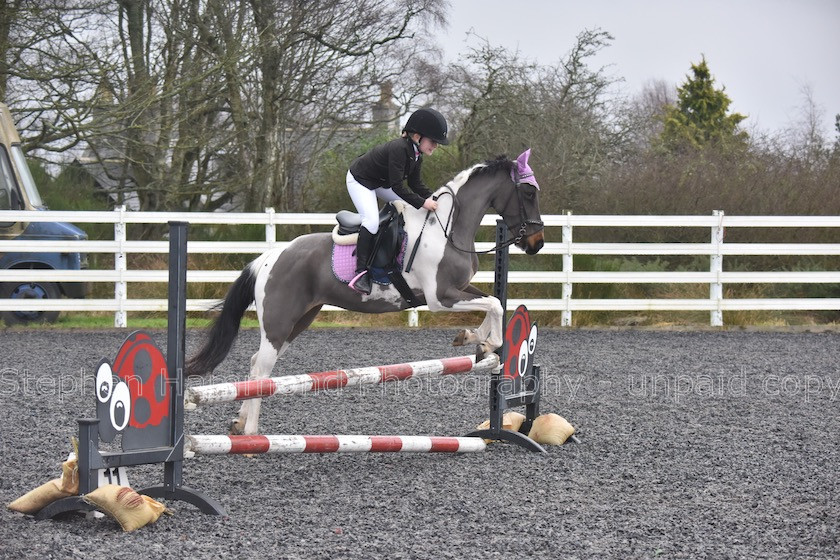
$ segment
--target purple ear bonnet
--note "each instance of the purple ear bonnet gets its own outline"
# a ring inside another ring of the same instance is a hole
[[[539,186],[536,180],[533,172],[531,168],[528,164],[528,160],[530,155],[530,148],[524,152],[515,160],[516,168],[516,174],[512,173],[512,178],[515,182],[517,174],[518,176],[519,182],[531,184],[539,190]]]

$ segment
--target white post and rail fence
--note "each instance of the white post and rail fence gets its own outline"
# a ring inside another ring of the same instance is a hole
[[[733,216],[717,210],[709,216],[663,215],[544,215],[547,242],[540,254],[562,255],[562,270],[517,271],[514,263],[508,279],[509,284],[561,284],[561,299],[508,299],[509,310],[525,303],[529,310],[560,312],[563,326],[570,326],[575,311],[709,311],[711,326],[723,326],[723,311],[840,311],[840,287],[836,297],[795,297],[796,289],[786,298],[724,298],[724,284],[840,284],[840,266],[835,270],[724,270],[724,259],[739,256],[840,256],[840,243],[725,242],[725,232],[741,228],[768,228],[792,231],[798,228],[833,229],[832,238],[840,238],[840,216]],[[112,211],[94,212],[35,211],[0,211],[0,222],[69,222],[82,226],[87,223],[113,223],[114,240],[56,241],[0,240],[0,252],[57,252],[106,253],[114,255],[114,269],[59,270],[25,269],[0,270],[1,282],[102,282],[114,285],[113,299],[0,299],[0,311],[53,311],[114,312],[116,327],[125,327],[128,312],[167,310],[167,299],[129,298],[129,283],[168,282],[168,271],[128,269],[129,254],[168,252],[168,241],[128,240],[126,233],[128,224],[164,224],[170,221],[184,221],[197,225],[264,225],[265,241],[189,241],[189,254],[245,254],[255,256],[270,248],[286,246],[290,240],[277,240],[277,226],[291,225],[333,226],[335,215],[319,213],[275,213],[271,208],[262,213],[209,213],[127,212],[123,207]],[[595,299],[575,297],[575,287],[587,284],[708,284],[708,298],[686,299]],[[573,270],[576,255],[632,257],[708,256],[710,269],[691,271],[623,271]],[[709,231],[709,242],[577,242],[572,239],[575,228],[676,228],[703,228]],[[232,283],[241,270],[188,270],[187,283]],[[204,311],[216,304],[217,300],[187,299],[187,311]],[[492,284],[492,271],[479,271],[474,283]],[[488,213],[481,225],[494,227],[497,217]],[[492,242],[476,243],[476,250],[490,250]],[[408,316],[409,325],[418,324],[415,311]],[[510,250],[515,260],[521,253],[518,249]],[[339,310],[325,305],[323,312]]]

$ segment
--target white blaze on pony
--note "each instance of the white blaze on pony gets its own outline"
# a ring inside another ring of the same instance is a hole
[[[539,207],[539,187],[528,163],[529,149],[514,160],[502,157],[468,168],[436,193],[439,206],[436,214],[407,207],[403,214],[408,247],[412,247],[423,232],[411,270],[402,274],[420,305],[426,304],[431,311],[484,311],[485,319],[477,329],[461,331],[455,339],[455,345],[476,343],[478,359],[502,346],[503,312],[500,301],[469,284],[479,267],[475,247],[475,236],[486,211],[492,206],[512,233],[512,243],[528,254],[537,254],[544,242]],[[283,250],[270,250],[249,264],[231,287],[202,347],[186,363],[187,375],[203,375],[213,370],[227,355],[237,334],[242,315],[251,303],[255,303],[261,331],[260,347],[251,359],[251,380],[268,378],[277,360],[297,336],[310,325],[323,305],[331,305],[352,311],[371,313],[391,312],[406,309],[408,305],[393,285],[374,285],[371,295],[360,294],[335,278],[331,268],[332,236],[329,232],[299,236]],[[244,434],[257,434],[260,398],[243,402],[233,429]]]

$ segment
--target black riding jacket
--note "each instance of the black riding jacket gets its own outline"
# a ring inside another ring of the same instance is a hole
[[[416,161],[414,144],[410,138],[401,137],[370,149],[371,150],[355,159],[350,166],[350,172],[358,182],[369,189],[374,190],[378,188],[390,188],[401,198],[414,207],[419,209],[432,194],[422,181],[420,173],[422,162],[422,154],[418,155]],[[407,181],[407,186],[402,182]]]

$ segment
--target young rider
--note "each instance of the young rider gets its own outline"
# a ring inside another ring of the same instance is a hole
[[[431,155],[439,145],[447,145],[447,123],[442,114],[432,108],[423,108],[414,112],[407,121],[400,137],[375,147],[351,163],[346,180],[348,192],[362,219],[356,251],[357,262],[356,275],[350,283],[350,287],[363,294],[371,294],[371,276],[366,269],[374,238],[379,226],[379,210],[377,197],[386,201],[403,200],[417,209],[437,210],[437,202],[431,198],[433,193],[422,182],[420,173],[423,155]]]

